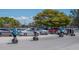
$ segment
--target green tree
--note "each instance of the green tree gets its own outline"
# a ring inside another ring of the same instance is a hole
[[[79,9],[74,9],[72,10],[71,11],[71,15],[73,19],[72,24],[74,26],[78,26],[79,28]]]
[[[11,24],[9,25],[10,29],[12,27],[19,27],[20,26],[20,22],[13,18],[7,17],[0,17],[0,26],[1,28],[6,26],[3,25],[6,24]]]
[[[57,11],[59,10],[46,9],[36,15],[35,17],[34,15],[34,20],[37,26],[46,25],[44,26],[53,27],[65,26],[69,24],[70,22],[70,17],[61,12]]]

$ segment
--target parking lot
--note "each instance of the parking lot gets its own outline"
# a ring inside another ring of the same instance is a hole
[[[32,40],[33,36],[19,36],[17,37],[19,42],[17,43],[19,44],[11,44],[11,41],[12,37],[0,37],[0,49],[5,50],[79,50],[79,33],[78,32],[74,33],[77,35],[75,36],[66,36],[66,35],[63,37],[59,37],[58,35],[54,34],[50,35],[52,34],[46,35],[41,35],[39,36],[39,40],[37,41],[33,41],[33,38]]]

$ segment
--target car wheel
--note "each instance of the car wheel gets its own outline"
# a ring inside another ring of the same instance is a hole
[[[24,36],[27,36],[27,33],[24,33]]]
[[[45,34],[48,35],[48,33]]]

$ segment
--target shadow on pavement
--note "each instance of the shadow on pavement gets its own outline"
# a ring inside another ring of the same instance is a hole
[[[6,43],[9,44],[18,44],[16,43]]]

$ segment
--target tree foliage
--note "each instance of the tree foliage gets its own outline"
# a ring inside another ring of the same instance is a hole
[[[3,25],[6,24],[10,24],[9,27],[19,27],[20,26],[20,22],[13,18],[7,17],[0,17],[0,26],[1,28],[6,26]]]
[[[78,26],[79,28],[79,9],[74,9],[72,10],[71,11],[71,15],[73,19],[72,25],[74,26]]]
[[[61,12],[57,11],[59,10],[46,9],[36,15],[35,17],[34,15],[34,20],[37,26],[46,25],[44,26],[53,27],[65,26],[69,24],[70,22],[70,17]]]

